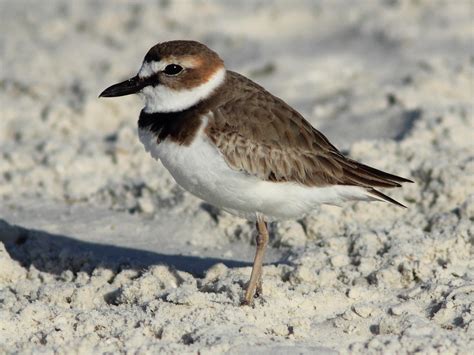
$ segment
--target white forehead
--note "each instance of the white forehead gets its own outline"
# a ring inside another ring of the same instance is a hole
[[[167,61],[161,60],[162,61],[143,62],[143,63],[138,73],[139,78],[144,78],[149,77],[158,72],[163,70],[169,64]]]
[[[170,64],[176,64],[181,66],[185,68],[193,68],[197,66],[198,62],[195,58],[189,57],[179,58],[171,57],[157,61],[143,62],[138,74],[139,78],[146,78],[151,76],[165,69],[166,66]]]

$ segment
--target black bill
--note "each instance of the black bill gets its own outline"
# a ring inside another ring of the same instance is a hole
[[[146,85],[146,81],[142,80],[137,76],[134,77],[120,83],[111,86],[104,90],[98,97],[116,97],[128,95],[137,93]]]

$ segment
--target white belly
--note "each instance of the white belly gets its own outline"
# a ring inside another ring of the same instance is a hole
[[[254,220],[257,213],[261,213],[270,220],[299,218],[310,212],[319,205],[324,203],[337,205],[344,201],[351,200],[371,199],[364,189],[357,187],[341,186],[314,188],[292,183],[263,181],[253,176],[231,169],[215,146],[205,137],[202,127],[190,146],[179,145],[168,139],[157,145],[155,135],[146,129],[139,129],[139,136],[146,149],[155,159],[160,160],[169,171],[179,185],[200,198],[235,215]]]

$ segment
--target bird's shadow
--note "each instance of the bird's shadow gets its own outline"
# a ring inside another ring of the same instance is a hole
[[[91,273],[98,267],[109,268],[118,272],[125,269],[134,269],[141,270],[155,264],[165,264],[177,270],[188,272],[201,278],[209,268],[218,263],[222,263],[229,267],[243,267],[253,265],[247,262],[210,257],[203,258],[196,256],[165,254],[125,247],[82,241],[69,236],[52,234],[45,231],[24,228],[19,226],[11,225],[4,220],[0,218],[0,242],[4,243],[5,247],[11,258],[17,261],[26,268],[33,266],[40,271],[60,275],[65,271],[69,270],[74,273],[82,271]]]

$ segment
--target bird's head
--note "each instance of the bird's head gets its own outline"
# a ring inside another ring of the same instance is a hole
[[[145,105],[144,111],[148,113],[163,112],[175,112],[184,110],[191,107],[210,96],[218,86],[224,82],[226,71],[222,60],[216,53],[201,43],[193,41],[170,41],[157,44],[149,50],[144,59],[141,67],[137,75],[127,80],[109,87],[101,93],[99,97],[114,97],[134,94],[138,94],[144,99]]]

